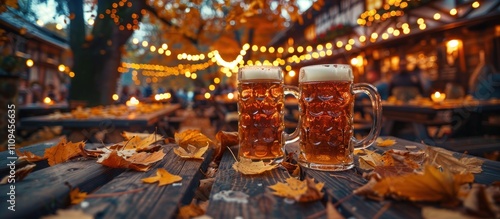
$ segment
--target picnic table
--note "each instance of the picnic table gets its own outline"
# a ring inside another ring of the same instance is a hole
[[[68,139],[73,141],[88,140],[92,142],[101,142],[98,140],[94,139],[94,135],[99,132],[105,131],[110,136],[114,133],[120,133],[124,131],[134,132],[155,131],[155,128],[162,128],[163,124],[159,124],[165,119],[165,117],[172,114],[182,106],[179,104],[164,104],[162,108],[153,112],[147,113],[138,113],[134,112],[124,115],[113,117],[109,117],[105,118],[101,117],[79,118],[56,118],[52,115],[38,116],[25,118],[21,118],[20,125],[23,129],[28,128],[40,128],[46,126],[62,126],[64,131],[68,133]],[[112,140],[104,143],[113,143]],[[114,139],[114,137],[109,138]]]
[[[37,164],[38,168],[23,180],[15,183],[15,212],[8,210],[8,204],[10,185],[0,185],[0,215],[4,218],[37,218],[44,215],[52,214],[59,209],[67,208],[81,211],[96,218],[175,218],[181,206],[190,204],[209,164],[214,151],[210,150],[204,155],[205,160],[184,159],[174,154],[172,149],[176,144],[165,144],[162,149],[166,154],[165,158],[155,164],[148,172],[141,172],[125,169],[114,169],[100,165],[94,160],[80,158],[52,166],[44,165],[42,160]],[[367,182],[357,162],[355,169],[339,172],[325,172],[302,168],[302,177],[311,177],[318,181],[326,183],[323,189],[325,195],[322,200],[302,203],[269,194],[267,187],[278,182],[284,182],[291,175],[283,168],[277,168],[259,175],[243,175],[232,168],[234,161],[233,155],[228,149],[222,156],[210,194],[206,215],[212,218],[305,218],[315,215],[314,218],[326,218],[326,214],[317,214],[324,211],[326,203],[330,202],[334,203],[343,200],[337,207],[343,217],[372,218],[376,215],[380,218],[422,218],[421,209],[423,205],[406,201],[387,200],[382,202],[371,200],[364,197],[352,194],[354,189]],[[155,175],[155,168],[163,168],[174,174],[182,176],[182,182],[160,187],[156,185],[142,183],[141,179]],[[481,173],[475,175],[475,183],[489,184],[500,180],[500,162],[484,160]],[[88,198],[78,205],[70,205],[69,200],[70,189],[66,184],[95,196],[104,195],[99,198]],[[388,148],[373,146],[372,150],[404,149],[408,146],[415,146],[420,149],[428,147],[418,143],[392,137],[383,137],[383,139],[395,139],[397,144]],[[52,146],[54,141],[21,148],[21,151],[30,151],[39,155],[43,154],[44,149]],[[0,173],[8,172],[9,154],[1,152]],[[289,153],[298,149],[296,143],[286,146]],[[100,147],[96,144],[86,144],[86,148]],[[121,195],[106,196],[107,193],[126,193]],[[233,154],[238,149],[232,146]]]

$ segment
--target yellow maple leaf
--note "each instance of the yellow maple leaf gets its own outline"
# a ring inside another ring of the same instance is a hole
[[[78,204],[82,202],[87,196],[87,194],[86,192],[82,192],[78,189],[80,188],[75,188],[71,190],[69,196],[70,194],[70,198],[71,204]]]
[[[306,178],[303,182],[293,177],[286,178],[286,183],[279,182],[274,185],[268,187],[274,190],[273,194],[283,197],[293,199],[300,202],[305,202],[318,200],[322,198],[323,194],[321,191],[324,186],[324,183],[315,183],[313,178]]]
[[[43,157],[36,155],[29,151],[26,151],[22,152],[18,150],[20,149],[16,149],[16,153],[19,158],[17,158],[21,160],[23,159],[29,162],[35,162],[47,159],[46,157]]]
[[[162,140],[163,140],[163,137],[154,133],[150,134],[146,133],[139,133],[123,132],[122,135],[127,141],[121,144],[125,145],[125,149],[134,149],[139,150],[147,147],[157,141]]]
[[[206,151],[207,151],[209,147],[208,146],[200,148],[197,148],[191,145],[188,145],[188,150],[186,150],[181,147],[174,148],[174,153],[183,158],[194,159],[199,159],[203,160],[204,158],[203,156]]]
[[[462,176],[455,176],[450,172],[446,170],[442,172],[437,168],[426,164],[423,175],[421,174],[413,173],[400,176],[388,177],[384,178],[373,186],[373,191],[382,197],[386,197],[390,196],[401,199],[407,199],[413,201],[452,201],[456,200],[460,190],[460,186],[465,183],[473,181],[473,175],[469,173]]]
[[[48,164],[51,166],[64,162],[74,157],[79,155],[81,153],[81,149],[80,149],[84,143],[83,141],[77,142],[75,143],[71,142],[67,142],[66,138],[61,138],[60,142],[56,145],[52,147],[46,149],[44,157],[48,158]]]
[[[161,160],[166,154],[161,150],[153,153],[149,153],[143,152],[137,153],[128,158],[119,155],[119,154],[116,150],[112,150],[111,152],[102,156],[97,162],[103,164],[101,165],[107,166],[113,168],[126,168],[133,169],[139,171],[145,171],[149,170],[154,163]]]
[[[379,137],[379,138],[376,139],[376,143],[377,143],[376,145],[380,147],[385,147],[392,146],[396,144],[396,141],[393,139],[387,139],[383,140],[383,139]]]
[[[157,186],[162,186],[167,185],[172,183],[177,182],[182,180],[182,177],[177,175],[170,174],[167,170],[160,168],[158,170],[157,168],[156,176],[145,178],[144,178],[141,180],[145,183],[153,183],[157,182],[160,184]]]
[[[208,137],[203,134],[198,130],[189,129],[191,130],[186,130],[180,133],[175,133],[174,136],[175,141],[178,145],[186,150],[188,149],[188,145],[191,145],[197,148],[208,146],[210,142],[212,142]]]
[[[253,175],[260,174],[273,169],[277,167],[279,165],[277,164],[266,164],[262,161],[252,161],[251,159],[240,157],[240,161],[236,161],[232,166],[235,170],[245,175]]]

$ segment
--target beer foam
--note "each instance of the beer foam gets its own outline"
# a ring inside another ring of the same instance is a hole
[[[247,80],[260,79],[264,79],[281,80],[282,76],[282,72],[280,67],[270,66],[246,66],[239,69],[239,71],[238,76],[239,80]]]
[[[300,70],[299,78],[299,82],[324,81],[353,81],[354,78],[352,70],[349,65],[341,64],[325,64],[321,65],[314,65],[302,67]]]

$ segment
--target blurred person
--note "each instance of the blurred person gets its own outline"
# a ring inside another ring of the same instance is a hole
[[[412,71],[408,71],[407,66],[407,62],[403,57],[399,63],[399,71],[394,74],[389,84],[389,92],[391,96],[395,96],[397,100],[408,101],[418,96],[424,95],[424,91],[420,77],[418,74],[419,72]]]
[[[387,100],[390,94],[389,91],[389,83],[386,79],[385,77],[381,76],[381,74],[375,70],[372,69],[367,72],[367,82],[371,84],[376,87],[378,92],[380,95],[382,100]],[[365,94],[364,94],[365,96],[367,95]]]
[[[145,88],[144,89],[144,97],[147,97],[145,98],[152,96],[153,94],[153,89],[151,85],[152,84],[147,84]]]
[[[123,85],[125,86],[122,86],[122,89],[119,95],[119,98],[118,103],[123,104],[125,104],[130,98],[130,91],[128,86],[127,85]]]

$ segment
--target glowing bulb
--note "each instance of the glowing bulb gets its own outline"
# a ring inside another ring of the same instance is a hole
[[[52,98],[46,97],[45,97],[43,101],[45,104],[51,104],[54,102],[50,99]]]
[[[113,100],[116,101],[120,98],[119,97],[118,94],[113,94],[112,97]]]
[[[33,60],[32,59],[28,59],[27,61],[26,59],[26,64],[28,67],[32,67],[34,64]]]

